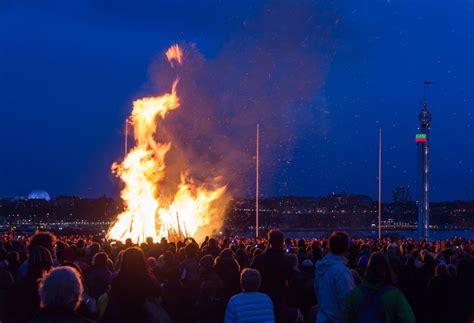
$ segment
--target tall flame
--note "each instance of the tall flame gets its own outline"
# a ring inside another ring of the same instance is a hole
[[[180,106],[180,101],[176,91],[179,80],[175,79],[170,92],[156,97],[147,97],[134,101],[131,119],[134,129],[135,145],[121,163],[114,163],[111,170],[124,182],[125,186],[120,195],[125,204],[125,211],[118,215],[116,222],[112,225],[107,234],[108,239],[124,241],[129,238],[136,243],[144,242],[148,236],[157,240],[162,237],[166,237],[171,240],[181,239],[185,236],[193,236],[201,226],[209,225],[213,216],[217,211],[212,204],[224,194],[226,187],[220,187],[214,190],[210,190],[203,186],[197,186],[194,182],[186,173],[182,171],[181,180],[171,201],[160,196],[157,189],[165,177],[166,164],[164,159],[171,148],[171,143],[160,143],[155,140],[158,118],[164,119],[169,111],[176,109]],[[165,54],[172,67],[174,61],[182,65],[182,49],[177,45],[172,45]]]
[[[183,54],[181,48],[178,46],[180,45],[175,44],[170,47],[165,54],[167,58],[171,65],[172,67],[173,65],[173,60],[177,62],[180,66],[182,64]]]

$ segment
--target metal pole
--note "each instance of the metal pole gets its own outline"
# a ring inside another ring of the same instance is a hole
[[[256,237],[259,237],[259,125],[257,122],[256,139]]]
[[[382,237],[381,226],[381,198],[382,200],[381,191],[382,170],[382,130],[380,127],[379,132],[379,157],[378,168],[379,166],[378,173],[378,238],[380,241]]]

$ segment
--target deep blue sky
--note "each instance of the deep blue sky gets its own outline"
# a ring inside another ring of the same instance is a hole
[[[384,199],[389,200],[392,187],[409,184],[412,195],[416,196],[416,146],[414,140],[425,78],[438,82],[429,90],[429,103],[433,118],[431,136],[431,187],[433,200],[474,199],[474,2],[470,0],[410,1],[335,1],[331,2],[257,1],[205,1],[197,5],[189,1],[5,0],[0,2],[0,103],[2,113],[0,131],[0,196],[25,196],[31,190],[41,188],[53,195],[76,194],[84,196],[117,195],[121,183],[110,174],[110,166],[122,153],[123,121],[130,111],[131,101],[143,92],[150,94],[149,80],[159,77],[151,67],[167,47],[174,42],[193,44],[213,71],[208,78],[223,68],[231,80],[212,82],[222,84],[222,89],[199,94],[214,102],[223,102],[237,94],[242,100],[231,100],[225,113],[239,116],[255,113],[262,124],[263,157],[262,195],[318,195],[344,191],[376,196],[378,127],[382,127],[384,139]],[[252,75],[256,63],[267,61],[268,55],[273,58],[272,73]],[[226,134],[251,138],[254,132],[237,128]],[[257,109],[266,104],[276,107],[271,115]],[[254,61],[248,51],[253,48],[260,52],[260,60]],[[246,183],[241,189],[242,195],[250,195],[253,189]],[[247,166],[243,171],[250,180],[254,170]],[[247,101],[259,103],[246,112]],[[265,89],[263,96],[258,90],[252,98],[252,88]],[[235,91],[231,90],[235,78],[240,82]],[[234,140],[232,150],[239,150],[238,141]]]

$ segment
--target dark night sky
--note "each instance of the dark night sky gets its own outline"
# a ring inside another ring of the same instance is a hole
[[[265,101],[267,96],[251,95],[252,89],[241,84],[246,83],[274,94],[275,102],[268,98],[268,106],[276,105],[271,118],[263,111],[255,112],[262,126],[263,155],[262,195],[318,195],[344,191],[376,196],[378,127],[382,127],[384,138],[384,199],[388,200],[393,186],[410,185],[412,196],[416,196],[416,147],[414,139],[425,79],[438,82],[429,89],[429,103],[433,118],[431,134],[431,187],[433,200],[474,199],[474,2],[470,0],[410,1],[317,1],[204,1],[197,5],[193,1],[17,0],[2,0],[0,5],[0,104],[2,113],[0,131],[0,196],[24,196],[34,189],[44,189],[54,196],[62,194],[78,194],[82,196],[117,195],[121,183],[110,172],[110,165],[121,157],[123,121],[130,111],[131,101],[144,92],[150,93],[151,66],[169,45],[175,42],[194,44],[214,71],[224,65],[230,76],[222,85],[225,89],[201,95],[214,102],[225,102],[224,95],[241,97],[240,101],[232,100],[226,113],[241,115],[247,100]],[[267,78],[253,73],[255,64],[248,54],[252,48],[260,52],[260,63],[270,55],[275,63]],[[254,131],[238,132],[251,142]],[[250,195],[253,189],[247,184],[240,195]],[[254,171],[249,166],[245,176],[250,179]],[[254,124],[255,119],[247,119],[247,125]],[[278,140],[272,135],[281,130]],[[233,92],[233,81],[238,83]]]

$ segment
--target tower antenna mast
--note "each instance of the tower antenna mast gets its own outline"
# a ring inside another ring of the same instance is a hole
[[[429,205],[429,132],[432,118],[431,114],[428,110],[427,99],[427,85],[436,84],[431,81],[424,81],[424,100],[422,109],[418,117],[420,123],[419,132],[416,136],[416,140],[418,152],[418,239],[428,240],[429,236],[430,208]]]

